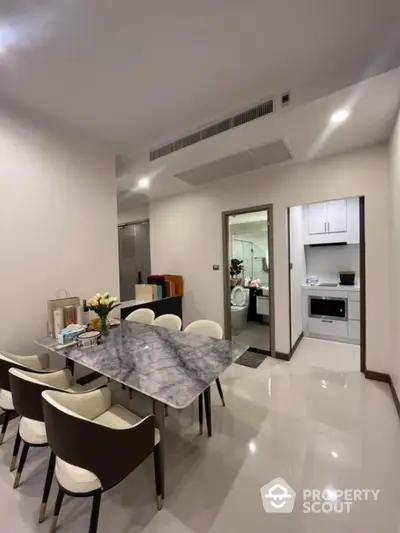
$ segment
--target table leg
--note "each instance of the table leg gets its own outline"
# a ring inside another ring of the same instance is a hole
[[[208,436],[211,437],[212,435],[212,425],[211,404],[211,389],[209,386],[204,392],[204,397],[205,409],[207,426]]]
[[[160,493],[158,496],[158,509],[162,509],[165,491],[165,466],[164,443],[164,439],[165,433],[164,429],[165,415],[165,408],[163,403],[153,399],[153,412],[155,416],[156,422],[156,426],[160,433],[160,441],[157,447],[157,458],[158,467],[160,474]]]

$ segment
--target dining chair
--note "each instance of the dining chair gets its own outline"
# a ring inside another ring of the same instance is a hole
[[[173,331],[179,331],[181,330],[182,322],[181,318],[179,316],[172,314],[163,314],[165,315],[161,315],[154,320],[153,325],[163,327]]]
[[[111,405],[111,392],[109,388],[103,387],[94,391],[72,394],[56,391],[46,391],[42,393],[44,417],[49,444],[56,457],[55,472],[59,488],[56,500],[50,533],[54,533],[65,494],[77,497],[93,497],[89,533],[96,533],[98,524],[102,493],[118,485],[150,455],[154,452],[155,478],[159,509],[161,509],[164,496],[164,475],[161,464],[159,444],[160,440],[160,433],[155,427],[155,416],[151,415],[142,419],[120,405]]]
[[[46,390],[61,390],[73,393],[84,388],[74,384],[70,369],[65,369],[46,372],[33,372],[19,369],[14,367],[9,370],[11,391],[16,411],[21,416],[18,431],[15,442],[10,471],[14,471],[21,442],[23,442],[23,446],[14,483],[14,488],[18,487],[23,469],[27,458],[28,452],[31,447],[43,447],[48,446],[48,442],[44,420],[42,400],[41,393]],[[54,473],[55,461],[55,455],[51,453],[49,461],[39,518],[39,523],[44,521],[47,503]]]
[[[155,314],[153,310],[146,308],[140,308],[142,309],[137,309],[130,313],[126,318],[126,320],[145,324],[152,325],[155,317]]]
[[[184,330],[184,332],[207,336],[218,339],[223,339],[223,331],[220,325],[214,321],[208,320],[198,320],[189,324]],[[222,402],[222,405],[225,406],[225,402],[221,384],[219,378],[217,378],[216,381],[217,388]]]
[[[9,370],[12,367],[23,369],[30,369],[39,371],[48,368],[49,362],[49,354],[23,356],[0,351],[0,407],[4,412],[4,419],[0,435],[0,445],[3,443],[8,424],[15,411],[12,394],[10,389]]]

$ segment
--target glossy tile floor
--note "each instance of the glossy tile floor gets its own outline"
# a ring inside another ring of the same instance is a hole
[[[310,367],[318,367],[340,372],[359,372],[360,368],[360,346],[349,344],[310,338],[304,338],[291,359],[291,363],[297,366]]]
[[[233,336],[234,340],[244,345],[265,350],[270,350],[270,328],[269,324],[262,324],[255,322],[248,322],[245,328],[238,333],[239,334]]]
[[[340,372],[310,365],[307,352],[319,349],[322,357],[327,350],[323,342],[306,339],[299,348],[298,357],[291,363],[281,362],[268,358],[255,370],[235,365],[225,373],[222,380],[227,405],[224,409],[213,386],[213,417],[214,435],[211,439],[197,434],[197,406],[179,413],[171,410],[167,422],[167,496],[163,511],[156,510],[152,460],[148,460],[122,484],[104,496],[98,533],[398,533],[400,521],[400,425],[388,387],[384,384],[366,380],[357,372]],[[7,533],[47,532],[50,525],[49,518],[41,525],[36,524],[48,453],[45,449],[35,449],[28,459],[20,488],[12,490],[12,476],[8,471],[14,436],[10,435],[0,450],[0,531]],[[304,514],[302,510],[302,489],[380,489],[378,500],[358,501],[353,503],[349,514]],[[292,514],[266,514],[261,501],[260,488],[277,477],[283,477],[298,493]],[[67,498],[61,512],[58,531],[65,533],[88,533],[90,504],[88,500]],[[141,411],[149,409],[149,403],[141,398],[134,398],[132,405]],[[55,495],[54,486],[48,508],[51,510]]]

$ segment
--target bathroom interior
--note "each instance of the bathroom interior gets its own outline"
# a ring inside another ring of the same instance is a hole
[[[229,216],[229,253],[231,298],[231,317],[232,337],[235,341],[248,345],[250,349],[261,353],[270,351],[270,316],[269,283],[268,232],[268,210],[253,212]]]

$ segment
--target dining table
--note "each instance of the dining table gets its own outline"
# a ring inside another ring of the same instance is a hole
[[[212,437],[211,398],[210,387],[220,375],[234,363],[249,348],[236,342],[180,331],[172,331],[163,327],[139,323],[122,319],[120,325],[110,329],[106,335],[102,335],[99,344],[83,348],[78,343],[68,346],[61,346],[54,337],[46,337],[36,340],[37,344],[48,351],[56,353],[66,358],[66,366],[73,371],[76,362],[92,371],[94,377],[101,375],[151,398],[156,425],[160,432],[160,457],[164,473],[164,441],[165,405],[180,410],[185,409],[202,395],[204,399],[208,436]]]

